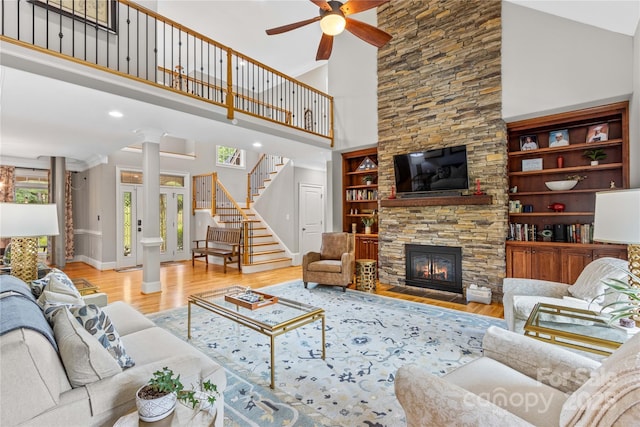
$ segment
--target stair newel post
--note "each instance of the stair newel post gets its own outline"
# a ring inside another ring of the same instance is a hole
[[[243,238],[242,240],[243,250],[242,248],[243,264],[245,265],[249,265],[250,242],[251,236],[249,232],[249,222],[243,219],[242,224],[242,229],[243,227],[242,234]]]
[[[217,214],[216,210],[217,202],[216,198],[217,196],[217,173],[213,172],[211,176],[211,216],[213,217]]]

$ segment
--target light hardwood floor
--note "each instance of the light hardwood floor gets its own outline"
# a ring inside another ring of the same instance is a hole
[[[230,267],[225,275],[221,266],[211,264],[206,268],[204,262],[197,262],[193,268],[190,260],[161,266],[161,274],[162,292],[146,295],[141,293],[142,270],[119,272],[112,270],[101,271],[81,262],[68,263],[64,269],[65,273],[71,278],[83,278],[99,287],[100,291],[107,293],[110,302],[121,300],[127,302],[146,314],[187,305],[187,295],[212,289],[234,285],[249,286],[255,289],[288,281],[302,279],[301,267],[297,266],[259,273],[243,274]],[[387,291],[391,286],[379,283],[376,293],[380,295],[449,308],[467,312],[503,318],[503,306],[495,302],[489,305],[472,302],[466,305],[401,294]]]

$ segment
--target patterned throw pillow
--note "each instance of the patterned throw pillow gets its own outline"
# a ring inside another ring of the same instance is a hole
[[[57,308],[64,306],[84,306],[85,302],[73,284],[70,288],[66,282],[58,276],[54,276],[50,277],[47,284],[44,288],[37,301],[41,308],[42,308],[46,318],[51,322],[53,313]]]
[[[43,278],[31,282],[31,288],[32,292],[37,299],[38,299],[51,280],[53,278],[57,279],[58,285],[62,285],[69,289],[68,291],[75,294],[80,298],[80,294],[70,278],[62,271],[56,268],[52,268],[50,272]]]
[[[119,335],[107,314],[102,311],[99,307],[93,304],[89,304],[81,307],[71,307],[70,312],[87,331],[94,336],[119,364],[124,369],[134,366],[135,362],[127,355]]]

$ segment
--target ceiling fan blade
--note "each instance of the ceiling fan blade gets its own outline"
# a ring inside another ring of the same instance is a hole
[[[318,49],[316,57],[316,61],[329,59],[332,51],[333,40],[333,36],[328,35],[323,33]]]
[[[320,20],[322,18],[319,16],[302,21],[266,30],[266,33],[269,35],[281,34],[282,33],[293,30]]]
[[[345,29],[361,39],[379,48],[383,46],[391,40],[392,36],[389,34],[375,27],[360,21],[355,20],[350,18],[346,18],[346,24]]]
[[[388,2],[391,0],[351,0],[344,4],[340,8],[345,16],[365,11],[373,8]]]
[[[331,11],[332,9],[330,5],[324,0],[309,0],[321,9],[327,11]]]

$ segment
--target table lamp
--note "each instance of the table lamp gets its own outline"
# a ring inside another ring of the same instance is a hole
[[[27,282],[37,279],[37,266],[38,238],[42,236],[51,236],[59,234],[56,204],[32,204],[0,203],[0,237],[11,237],[11,274]]]
[[[640,188],[631,189],[596,192],[595,207],[594,230],[593,240],[601,242],[627,244],[629,269],[635,276],[640,276]],[[640,287],[640,283],[631,280],[630,284],[636,287]]]

